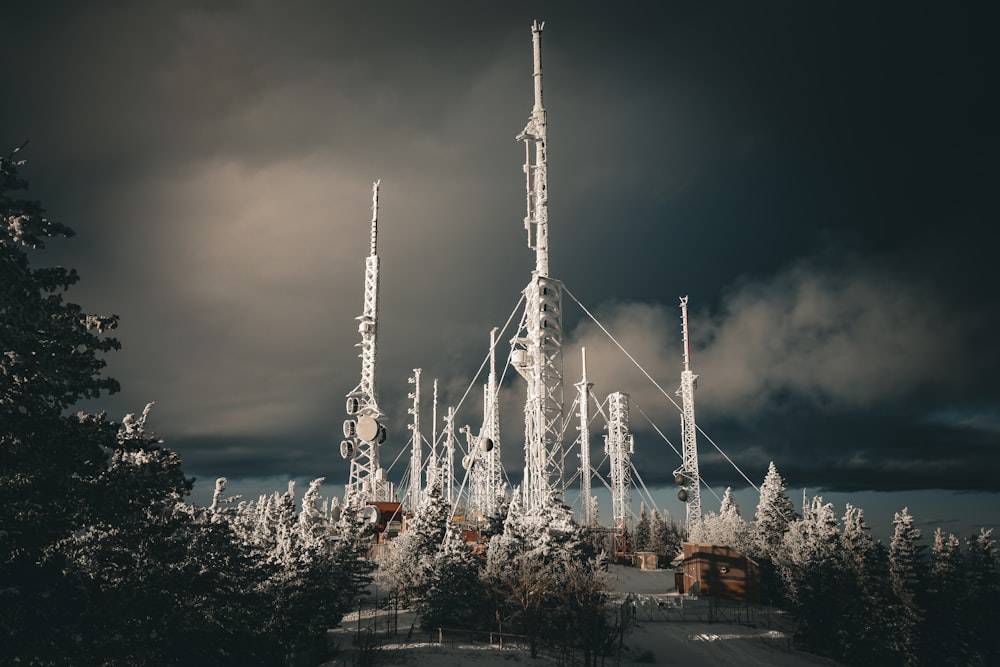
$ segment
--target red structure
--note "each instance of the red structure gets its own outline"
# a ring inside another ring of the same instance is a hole
[[[714,597],[756,603],[760,603],[760,573],[758,564],[731,547],[711,544],[684,542],[683,547],[683,588],[679,592],[706,597]]]

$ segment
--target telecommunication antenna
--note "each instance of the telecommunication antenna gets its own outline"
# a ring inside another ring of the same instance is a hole
[[[533,55],[534,105],[527,125],[516,139],[525,144],[526,214],[524,220],[529,247],[535,250],[536,263],[531,280],[525,289],[526,305],[520,331],[512,342],[511,364],[528,384],[524,410],[525,426],[525,456],[524,477],[521,488],[525,509],[530,511],[542,507],[552,498],[554,492],[564,493],[564,454],[561,440],[563,407],[562,328],[562,282],[549,277],[546,116],[542,100],[541,34],[544,24],[534,21],[532,27]]]
[[[375,181],[373,189],[370,254],[366,260],[363,313],[358,319],[362,365],[360,384],[347,394],[346,411],[352,417],[344,421],[343,428],[344,439],[340,445],[341,456],[351,461],[349,481],[345,487],[345,505],[361,506],[370,501],[389,501],[389,489],[384,470],[379,464],[379,449],[386,439],[386,430],[379,420],[383,415],[377,404],[376,375],[379,275],[379,258],[377,251],[378,198],[380,181]]]
[[[614,526],[613,539],[613,553],[616,558],[623,558],[631,553],[629,524],[631,513],[631,493],[632,487],[631,468],[631,456],[634,452],[634,440],[630,430],[629,395],[616,392],[608,396],[608,433],[605,437],[605,448],[610,460],[612,504]]]
[[[438,409],[439,394],[438,389],[438,379],[435,378],[433,382],[432,415],[432,433],[430,450],[426,469],[425,484],[425,489],[431,489],[436,487],[442,492],[444,491],[441,462],[438,456],[437,443],[437,431]]]
[[[407,410],[412,416],[412,423],[408,426],[412,433],[412,443],[410,465],[410,479],[409,500],[411,512],[419,507],[422,496],[421,478],[422,470],[422,436],[420,428],[420,385],[421,369],[416,367],[408,381],[415,388],[407,396],[413,400],[413,405]]]
[[[597,522],[593,510],[594,500],[592,496],[590,451],[589,414],[590,391],[593,387],[593,383],[588,382],[586,370],[586,350],[582,347],[582,377],[581,382],[576,384],[579,394],[579,409],[578,413],[579,421],[578,429],[580,433],[579,439],[580,449],[580,496],[582,500],[582,526],[592,526]]]
[[[490,370],[488,380],[484,387],[484,401],[483,424],[478,437],[474,441],[470,436],[467,455],[462,465],[469,471],[470,482],[467,515],[475,519],[480,519],[494,515],[504,494],[503,473],[501,465],[499,441],[500,431],[500,421],[495,351],[497,327],[491,331],[490,350]]]
[[[681,427],[682,437],[682,466],[674,471],[675,481],[680,487],[677,498],[686,503],[686,526],[689,531],[702,520],[700,496],[700,479],[696,438],[696,428],[694,404],[694,391],[697,377],[691,370],[690,365],[691,359],[688,320],[688,296],[680,298],[684,354],[684,369],[681,375],[681,382],[677,394],[681,396],[682,402]]]
[[[442,490],[444,496],[449,503],[454,503],[454,476],[455,470],[454,466],[455,458],[455,407],[449,407],[445,420],[445,452],[442,475],[444,486]]]

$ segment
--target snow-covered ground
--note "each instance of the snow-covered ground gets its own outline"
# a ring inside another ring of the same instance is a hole
[[[676,605],[678,597],[674,591],[672,570],[649,571],[613,566],[609,570],[609,583],[614,599],[623,600],[630,594],[640,602],[635,624],[625,637],[620,664],[698,664],[722,667],[806,667],[818,665],[834,666],[839,663],[791,649],[790,631],[778,629],[780,623],[766,623],[758,613],[751,625],[736,622],[678,621],[649,620],[665,616],[657,613],[659,600]],[[481,641],[471,642],[466,638],[444,634],[442,644],[436,643],[436,638],[418,630],[406,638],[415,617],[409,610],[400,610],[396,621],[397,633],[389,637],[389,613],[380,609],[376,615],[370,607],[361,611],[361,634],[372,624],[380,646],[380,660],[386,665],[458,667],[465,665],[488,667],[517,664],[536,665],[555,664],[554,660],[544,657],[533,660],[525,647],[490,646],[485,635]],[[331,632],[341,649],[341,660],[325,663],[325,667],[351,665],[355,649],[354,642],[358,635],[358,615],[356,611],[346,616],[341,627]],[[695,603],[686,609],[698,610]]]

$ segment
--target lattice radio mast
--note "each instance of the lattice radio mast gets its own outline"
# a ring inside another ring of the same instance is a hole
[[[627,556],[631,551],[629,540],[629,521],[631,514],[631,492],[632,488],[631,465],[631,456],[634,452],[634,440],[630,430],[629,395],[615,391],[608,398],[608,433],[605,438],[605,448],[610,460],[612,503],[614,527],[613,540],[613,555],[619,558]]]
[[[582,526],[592,526],[597,522],[594,513],[594,500],[592,496],[590,451],[589,414],[590,391],[593,387],[593,383],[588,382],[586,371],[586,357],[585,348],[582,348],[582,377],[581,382],[576,384],[579,394],[578,400],[579,408],[578,414],[579,420],[578,429],[580,433],[579,439],[580,451],[580,496],[582,500]]]
[[[422,472],[422,437],[420,423],[420,379],[422,370],[416,367],[408,381],[415,388],[407,396],[413,400],[413,405],[407,410],[412,416],[412,423],[408,426],[412,433],[412,443],[410,463],[410,479],[409,500],[411,512],[419,507],[422,496],[421,478]]]
[[[344,439],[340,446],[341,455],[351,461],[349,482],[345,487],[345,505],[363,505],[368,501],[389,501],[389,489],[384,470],[379,464],[379,449],[386,437],[385,427],[378,420],[384,416],[377,403],[376,376],[379,275],[379,257],[377,253],[378,198],[380,181],[375,181],[373,187],[370,253],[366,261],[363,314],[358,316],[362,365],[360,384],[347,395],[346,412],[355,418],[345,420],[343,427]]]
[[[677,394],[681,396],[682,402],[681,428],[682,434],[682,466],[674,471],[676,483],[682,487],[678,492],[678,497],[682,502],[686,502],[686,526],[689,531],[702,520],[700,496],[700,479],[696,440],[696,428],[694,404],[694,392],[697,376],[691,371],[690,364],[691,359],[688,320],[688,296],[680,298],[684,353],[684,369],[681,375],[681,382]]]
[[[564,454],[561,439],[563,408],[562,332],[561,307],[562,283],[549,277],[548,235],[546,115],[543,105],[540,40],[544,24],[535,21],[532,26],[534,66],[534,105],[527,126],[516,138],[525,144],[526,214],[524,221],[529,245],[536,252],[536,263],[531,280],[525,289],[526,305],[520,331],[513,341],[511,364],[527,382],[525,406],[525,468],[521,490],[525,509],[530,511],[546,504],[555,492],[564,493]]]
[[[484,413],[483,423],[478,439],[474,442],[470,442],[468,458],[470,473],[470,488],[468,514],[473,517],[482,518],[492,516],[498,508],[504,493],[503,473],[500,454],[500,429],[499,396],[496,373],[496,336],[498,329],[494,328],[491,332],[489,377],[484,388]]]

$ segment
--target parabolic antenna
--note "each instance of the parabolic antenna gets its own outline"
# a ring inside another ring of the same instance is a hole
[[[367,416],[362,416],[357,420],[356,435],[366,442],[371,442],[375,441],[379,434],[380,429],[380,425],[373,417]]]

